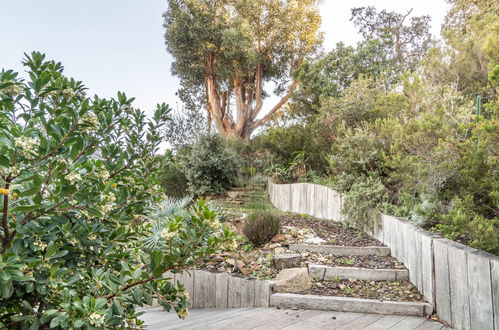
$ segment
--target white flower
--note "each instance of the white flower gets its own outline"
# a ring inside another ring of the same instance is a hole
[[[96,174],[97,177],[104,181],[108,179],[110,177],[110,173],[105,169],[100,169]]]
[[[161,233],[161,237],[166,240],[170,240],[176,236],[176,232],[174,230],[173,232],[167,227],[166,229],[165,227]]]
[[[84,131],[93,131],[97,130],[100,126],[100,123],[98,118],[95,114],[91,113],[86,113],[81,119],[83,123],[91,125],[91,127],[85,128]]]
[[[65,176],[65,179],[69,181],[70,181],[71,184],[75,184],[76,182],[81,180],[82,179],[80,174],[77,172],[73,171],[71,172]]]
[[[14,139],[15,145],[17,147],[21,149],[21,154],[28,159],[33,159],[34,157],[33,153],[32,153],[35,146],[38,142],[38,140],[34,138],[25,136],[21,136]]]
[[[103,213],[107,213],[111,211],[114,208],[116,199],[115,195],[111,192],[107,194],[102,196],[101,199],[105,204],[101,205],[101,209]]]
[[[22,93],[24,89],[22,86],[23,85],[18,84],[13,81],[7,81],[5,82],[10,82],[14,84],[0,90],[1,93],[4,94],[12,96],[16,96],[21,94]]]
[[[65,97],[69,99],[70,99],[77,95],[76,94],[71,88],[70,88],[63,90],[62,93]]]
[[[13,166],[14,167],[10,167],[8,170],[8,174],[9,173],[14,176],[18,176],[20,174],[20,170],[17,167]]]
[[[89,315],[90,323],[91,324],[95,326],[100,325],[104,322],[105,316],[94,312]]]

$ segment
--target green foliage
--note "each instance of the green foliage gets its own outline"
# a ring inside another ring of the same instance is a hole
[[[188,182],[189,192],[194,195],[219,194],[224,194],[226,190],[232,187],[236,184],[240,169],[241,163],[240,158],[230,146],[227,141],[218,135],[205,136],[196,143],[185,147],[179,151],[178,158],[179,165],[183,172]]]
[[[243,229],[243,232],[250,241],[252,243],[256,246],[260,246],[270,241],[273,237],[279,233],[280,227],[280,217],[274,213],[270,212],[254,212],[248,216],[248,217],[245,221],[245,225]]]
[[[447,213],[436,214],[432,215],[438,220],[435,229],[445,237],[452,240],[463,241],[476,248],[488,251],[497,255],[499,254],[499,236],[496,231],[499,225],[499,218],[487,219],[473,211],[475,204],[471,195],[467,195],[464,199],[457,197],[452,201],[450,208]]]
[[[408,18],[412,10],[404,14],[382,10],[378,12],[375,7],[365,7],[353,8],[351,20],[355,23],[363,37],[367,40],[376,40],[384,46],[384,56],[394,61],[397,65],[399,72],[407,71],[414,71],[430,46],[432,42],[430,31],[430,16],[419,16]]]
[[[167,310],[173,309],[183,318],[187,313],[186,295],[182,286],[174,287],[162,274],[168,270],[177,271],[193,265],[197,259],[213,252],[221,245],[231,239],[231,231],[214,226],[214,213],[201,201],[188,213],[172,216],[160,213],[151,219],[151,214],[163,198],[156,172],[159,159],[154,155],[161,140],[160,132],[168,118],[169,108],[160,104],[149,120],[142,111],[132,108],[132,100],[119,92],[116,99],[87,98],[82,82],[64,77],[61,63],[45,60],[45,55],[35,52],[24,59],[28,80],[22,81],[14,71],[1,71],[0,76],[0,190],[2,220],[0,234],[2,245],[0,257],[0,328],[73,328],[77,329],[116,328],[133,328],[142,325],[135,308],[152,302],[153,297]],[[143,243],[147,238],[158,234],[158,229],[162,230],[155,247]]]
[[[373,229],[377,225],[381,214],[380,206],[386,201],[386,189],[379,177],[368,176],[366,177],[358,177],[344,196],[344,202],[342,208],[342,212],[345,217],[347,222],[358,229],[365,230]]]
[[[188,185],[188,181],[184,173],[182,168],[177,160],[172,156],[166,156],[161,159],[162,163],[160,169],[159,174],[161,185],[165,192],[166,196],[178,197],[182,197],[189,194]]]
[[[217,1],[195,0],[168,0],[168,11],[164,15],[166,28],[165,39],[168,51],[173,55],[172,73],[179,77],[181,86],[179,95],[185,102],[198,104],[208,111],[219,133],[228,137],[248,139],[256,128],[268,122],[274,113],[282,107],[282,103],[278,103],[271,112],[258,119],[265,97],[270,93],[264,89],[267,82],[276,82],[275,94],[282,94],[285,102],[297,86],[297,81],[294,73],[306,59],[313,55],[321,44],[322,38],[319,32],[320,20],[317,0],[288,0],[284,1],[264,0],[237,0]]]

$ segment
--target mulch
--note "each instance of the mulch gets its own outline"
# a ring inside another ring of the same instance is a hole
[[[296,214],[289,213],[282,216],[281,226],[290,226],[298,228],[308,228],[313,230],[317,235],[319,237],[326,240],[326,244],[346,246],[385,246],[381,242],[369,236],[365,233],[361,231],[346,225],[344,223],[314,218],[309,216],[303,216]]]
[[[308,264],[318,264],[330,266],[345,267],[351,267],[375,269],[405,269],[404,265],[395,258],[388,256],[369,256],[371,255],[363,256],[338,256],[327,254],[313,253],[309,253],[309,255],[305,258]]]
[[[311,289],[305,291],[295,292],[302,294],[321,295],[345,297],[350,297],[391,301],[425,301],[423,297],[413,285],[407,281],[376,281],[354,280],[343,280],[333,281],[316,281]]]

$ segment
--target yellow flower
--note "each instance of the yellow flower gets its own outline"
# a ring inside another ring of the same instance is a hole
[[[118,187],[117,186],[117,184],[116,183],[112,183],[111,187],[114,188]]]
[[[182,319],[186,319],[189,313],[188,314],[188,310],[186,307],[185,309],[180,311],[177,313],[180,318]]]
[[[1,188],[0,189],[0,195],[4,194],[5,195],[9,195],[9,189]]]

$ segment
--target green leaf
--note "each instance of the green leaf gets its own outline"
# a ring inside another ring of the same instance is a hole
[[[9,160],[6,156],[2,155],[0,155],[0,166],[9,167],[10,162],[9,161]]]
[[[57,246],[53,243],[55,242],[50,242],[47,247],[46,250],[45,258],[48,259],[50,259],[57,251]]]
[[[31,204],[33,205],[28,205],[18,206],[14,208],[13,207],[10,211],[14,213],[18,212],[25,213],[39,209],[42,205],[40,204]]]
[[[6,282],[1,282],[0,285],[0,296],[5,299],[6,299],[10,298],[14,291],[14,288],[11,280]]]

